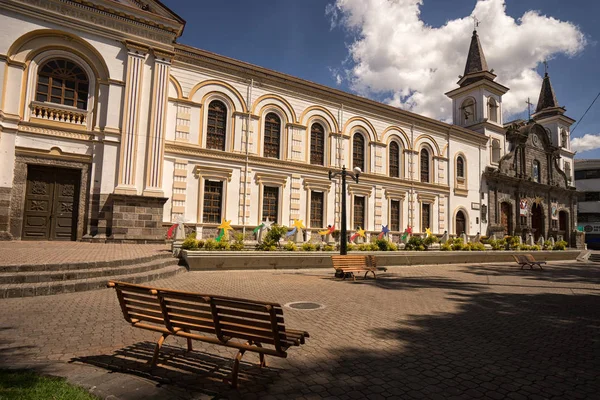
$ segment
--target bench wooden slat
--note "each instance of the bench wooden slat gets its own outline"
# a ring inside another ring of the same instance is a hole
[[[241,317],[250,319],[258,321],[266,321],[270,322],[270,315],[261,313],[256,313],[225,308],[221,308],[219,311],[219,315],[223,317],[224,316],[230,316]],[[284,323],[283,317],[279,316],[277,319],[278,323]]]
[[[168,295],[166,296],[160,292],[165,301],[165,304],[170,307],[183,308],[194,310],[203,311],[210,313],[210,304],[205,303],[191,302],[184,302],[172,300]]]
[[[214,302],[217,306],[234,308],[235,309],[242,309],[246,310],[255,311],[267,312],[268,308],[267,307],[271,308],[273,306],[269,305],[255,304],[239,301],[233,301],[229,299],[218,298],[214,298]]]
[[[209,326],[201,325],[179,321],[175,319],[176,320],[171,320],[171,323],[174,327],[196,331],[206,332],[210,333],[215,334],[214,326]]]
[[[191,317],[212,319],[212,314],[209,312],[195,311],[189,310],[191,309],[176,308],[168,306],[166,306],[167,311],[171,316],[171,314],[175,314],[187,316]]]
[[[155,311],[162,312],[159,304],[157,304],[156,300],[152,303],[142,302],[131,300],[125,297],[124,301],[128,308],[133,307],[150,310],[151,311]]]
[[[219,319],[221,323],[228,323],[240,325],[245,325],[250,324],[258,328],[271,330],[271,324],[267,322],[261,322],[254,320],[243,319],[224,315],[219,315]],[[280,327],[284,327],[281,324]]]
[[[145,313],[131,312],[129,312],[130,317],[133,319],[144,320],[142,321],[152,322],[164,325],[164,318],[160,317],[156,317],[149,315]]]

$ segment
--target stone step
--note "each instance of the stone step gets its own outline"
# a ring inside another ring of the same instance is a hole
[[[4,284],[0,285],[0,298],[6,298],[25,297],[47,295],[94,290],[104,288],[109,280],[115,280],[138,284],[148,282],[154,280],[167,278],[181,272],[186,271],[186,268],[177,265],[177,260],[173,260],[170,264],[158,269],[153,269],[148,271],[130,274],[114,275],[83,279],[70,280],[53,282],[28,283],[12,284]]]
[[[164,253],[160,253],[148,256],[130,259],[103,261],[56,264],[36,264],[8,265],[0,266],[0,273],[25,272],[52,271],[68,271],[84,269],[92,269],[125,266],[149,262],[154,260],[163,259],[173,259],[172,253],[165,251]]]
[[[140,273],[161,268],[174,263],[177,259],[171,258],[159,258],[143,263],[134,263],[121,266],[98,268],[80,268],[72,270],[48,271],[20,272],[0,273],[0,284],[40,283],[88,279],[99,277],[104,277],[118,275],[126,275]]]
[[[589,256],[588,260],[594,262],[600,262],[600,253],[593,253]]]

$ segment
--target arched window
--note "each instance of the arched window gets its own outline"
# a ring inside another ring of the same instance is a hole
[[[538,160],[534,160],[533,162],[532,169],[532,173],[533,179],[534,181],[539,183],[541,182],[540,178],[541,174],[540,169],[540,163]]]
[[[224,103],[218,100],[213,100],[208,106],[207,132],[206,147],[209,149],[225,150],[226,126],[226,121],[227,109]]]
[[[476,119],[476,111],[475,102],[472,98],[468,98],[463,102],[460,110],[461,114],[461,125],[465,125],[472,124]]]
[[[74,63],[70,61],[62,59],[55,59],[47,62],[39,68],[35,100],[41,102],[50,102],[67,106],[71,106],[83,110],[87,109],[87,104],[89,84],[87,75],[83,69]]]
[[[460,235],[464,233],[466,233],[466,218],[463,212],[459,210],[456,215],[455,230],[456,235]]]
[[[324,165],[325,139],[324,133],[324,129],[322,125],[318,123],[314,123],[311,127],[310,155],[310,163],[317,165]]]
[[[352,157],[353,164],[353,168],[359,167],[361,171],[365,172],[365,140],[362,134],[356,132],[353,137],[353,159]]]
[[[501,157],[501,153],[500,142],[498,139],[493,139],[492,142],[492,162],[497,163],[498,163]]]
[[[400,147],[396,141],[391,141],[389,149],[389,176],[392,177],[396,177],[396,178],[400,177]]]
[[[460,178],[464,179],[465,177],[465,169],[464,160],[462,156],[458,156],[457,158],[456,165],[456,173],[458,178]]]
[[[265,118],[264,131],[264,157],[279,158],[280,156],[280,140],[281,120],[277,114],[273,113],[268,113]]]
[[[498,105],[494,98],[490,97],[488,103],[488,112],[489,120],[492,122],[497,122],[499,121],[498,116]]]
[[[429,172],[430,167],[429,162],[429,151],[426,149],[422,149],[420,155],[420,168],[421,182],[428,182],[430,181]]]
[[[568,135],[565,130],[561,130],[561,146],[564,148],[568,148]]]

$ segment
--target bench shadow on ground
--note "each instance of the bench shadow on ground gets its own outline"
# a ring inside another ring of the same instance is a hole
[[[321,279],[328,280],[341,284],[360,285],[366,285],[388,290],[414,290],[430,288],[452,289],[456,290],[471,291],[483,290],[486,285],[452,279],[438,276],[418,277],[410,277],[397,275],[389,273],[378,273],[374,280],[370,274],[365,280],[364,275],[357,276],[355,281],[351,278],[342,279],[333,276],[327,277],[321,277]]]
[[[465,268],[466,273],[477,275],[498,276],[516,276],[527,279],[534,280],[551,281],[557,283],[575,283],[600,284],[600,264],[586,263],[559,263],[553,262],[543,266],[543,271],[536,267],[530,269],[526,267],[522,270],[517,265],[478,265]]]
[[[13,331],[15,327],[4,326],[0,328],[0,368],[4,368],[9,367],[25,358],[33,351],[35,351],[36,346],[26,345],[18,345]]]
[[[231,387],[226,379],[230,378],[232,371],[233,358],[211,354],[196,350],[188,352],[182,347],[163,344],[160,354],[158,366],[153,367],[148,364],[152,358],[155,346],[154,342],[144,341],[120,349],[111,354],[104,354],[79,357],[72,359],[70,363],[83,363],[111,371],[134,375],[156,382],[158,386],[167,385],[211,396],[218,396],[235,397],[239,392]],[[278,369],[270,367],[259,368],[253,354],[246,354],[244,358],[249,360],[240,362],[239,383],[240,388],[249,387],[254,391],[264,390],[267,386],[278,379]],[[267,363],[271,360],[267,357]]]

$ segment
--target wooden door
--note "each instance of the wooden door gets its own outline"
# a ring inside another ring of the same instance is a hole
[[[531,214],[532,228],[534,235],[535,240],[537,241],[539,237],[543,234],[544,230],[543,211],[542,206],[538,204],[534,204],[531,208]]]
[[[76,240],[76,235],[80,179],[80,171],[76,170],[37,166],[29,166],[26,191],[22,240]]]
[[[504,228],[504,234],[506,235],[511,234],[512,230],[512,219],[511,206],[508,202],[503,202],[501,205],[501,224]]]
[[[458,211],[456,215],[456,230],[455,234],[458,236],[462,234],[462,233],[466,233],[466,219],[464,214],[462,211]]]

